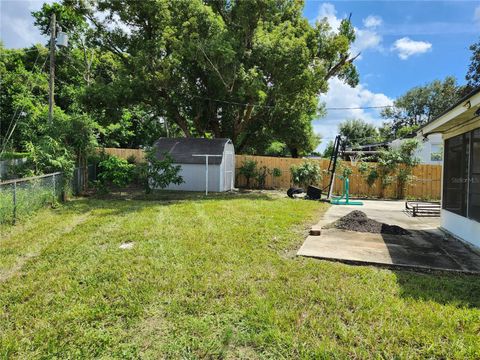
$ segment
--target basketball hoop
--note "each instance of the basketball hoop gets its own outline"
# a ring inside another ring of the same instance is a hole
[[[358,163],[361,159],[363,154],[360,152],[357,153],[349,155],[350,160],[351,164],[352,167],[356,167]]]

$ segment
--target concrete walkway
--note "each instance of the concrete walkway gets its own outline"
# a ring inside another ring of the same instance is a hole
[[[439,230],[440,219],[432,217],[412,217],[404,212],[405,203],[401,201],[377,201],[369,200],[364,202],[364,206],[344,206],[332,205],[317,225],[322,227],[321,236],[309,236],[296,255],[363,264],[379,264],[389,266],[480,273],[480,253]],[[410,235],[397,235],[365,233],[341,230],[332,228],[327,229],[323,227],[354,210],[360,210],[366,213],[368,217],[387,224],[400,226],[410,231]]]

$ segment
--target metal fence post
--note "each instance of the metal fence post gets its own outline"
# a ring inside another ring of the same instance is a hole
[[[78,177],[77,182],[77,194],[75,195],[79,195],[81,187],[81,173],[80,168],[81,167],[77,168],[77,173]]]
[[[15,225],[16,221],[16,212],[17,208],[16,191],[16,182],[14,182],[13,185],[13,225]]]
[[[55,203],[56,199],[56,180],[55,175],[54,173],[52,177],[53,185],[53,203]]]

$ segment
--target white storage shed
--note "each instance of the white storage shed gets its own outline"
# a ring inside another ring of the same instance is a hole
[[[175,164],[181,166],[180,175],[183,177],[184,183],[177,185],[172,184],[167,187],[168,190],[195,191],[222,192],[234,189],[235,169],[235,155],[233,143],[230,139],[218,138],[214,139],[194,138],[160,138],[154,145],[158,159],[162,159],[166,152],[172,157]]]

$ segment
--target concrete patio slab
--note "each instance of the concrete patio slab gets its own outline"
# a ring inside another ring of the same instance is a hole
[[[331,206],[320,221],[317,226],[323,226],[320,236],[309,236],[296,255],[363,264],[374,264],[399,267],[480,273],[480,253],[439,230],[439,218],[428,218],[412,217],[404,212],[404,202],[394,201],[365,201],[365,206]],[[409,230],[410,235],[398,235],[363,233],[329,228],[325,229],[325,226],[354,210],[360,210],[366,213],[369,218],[392,225],[397,225]]]

